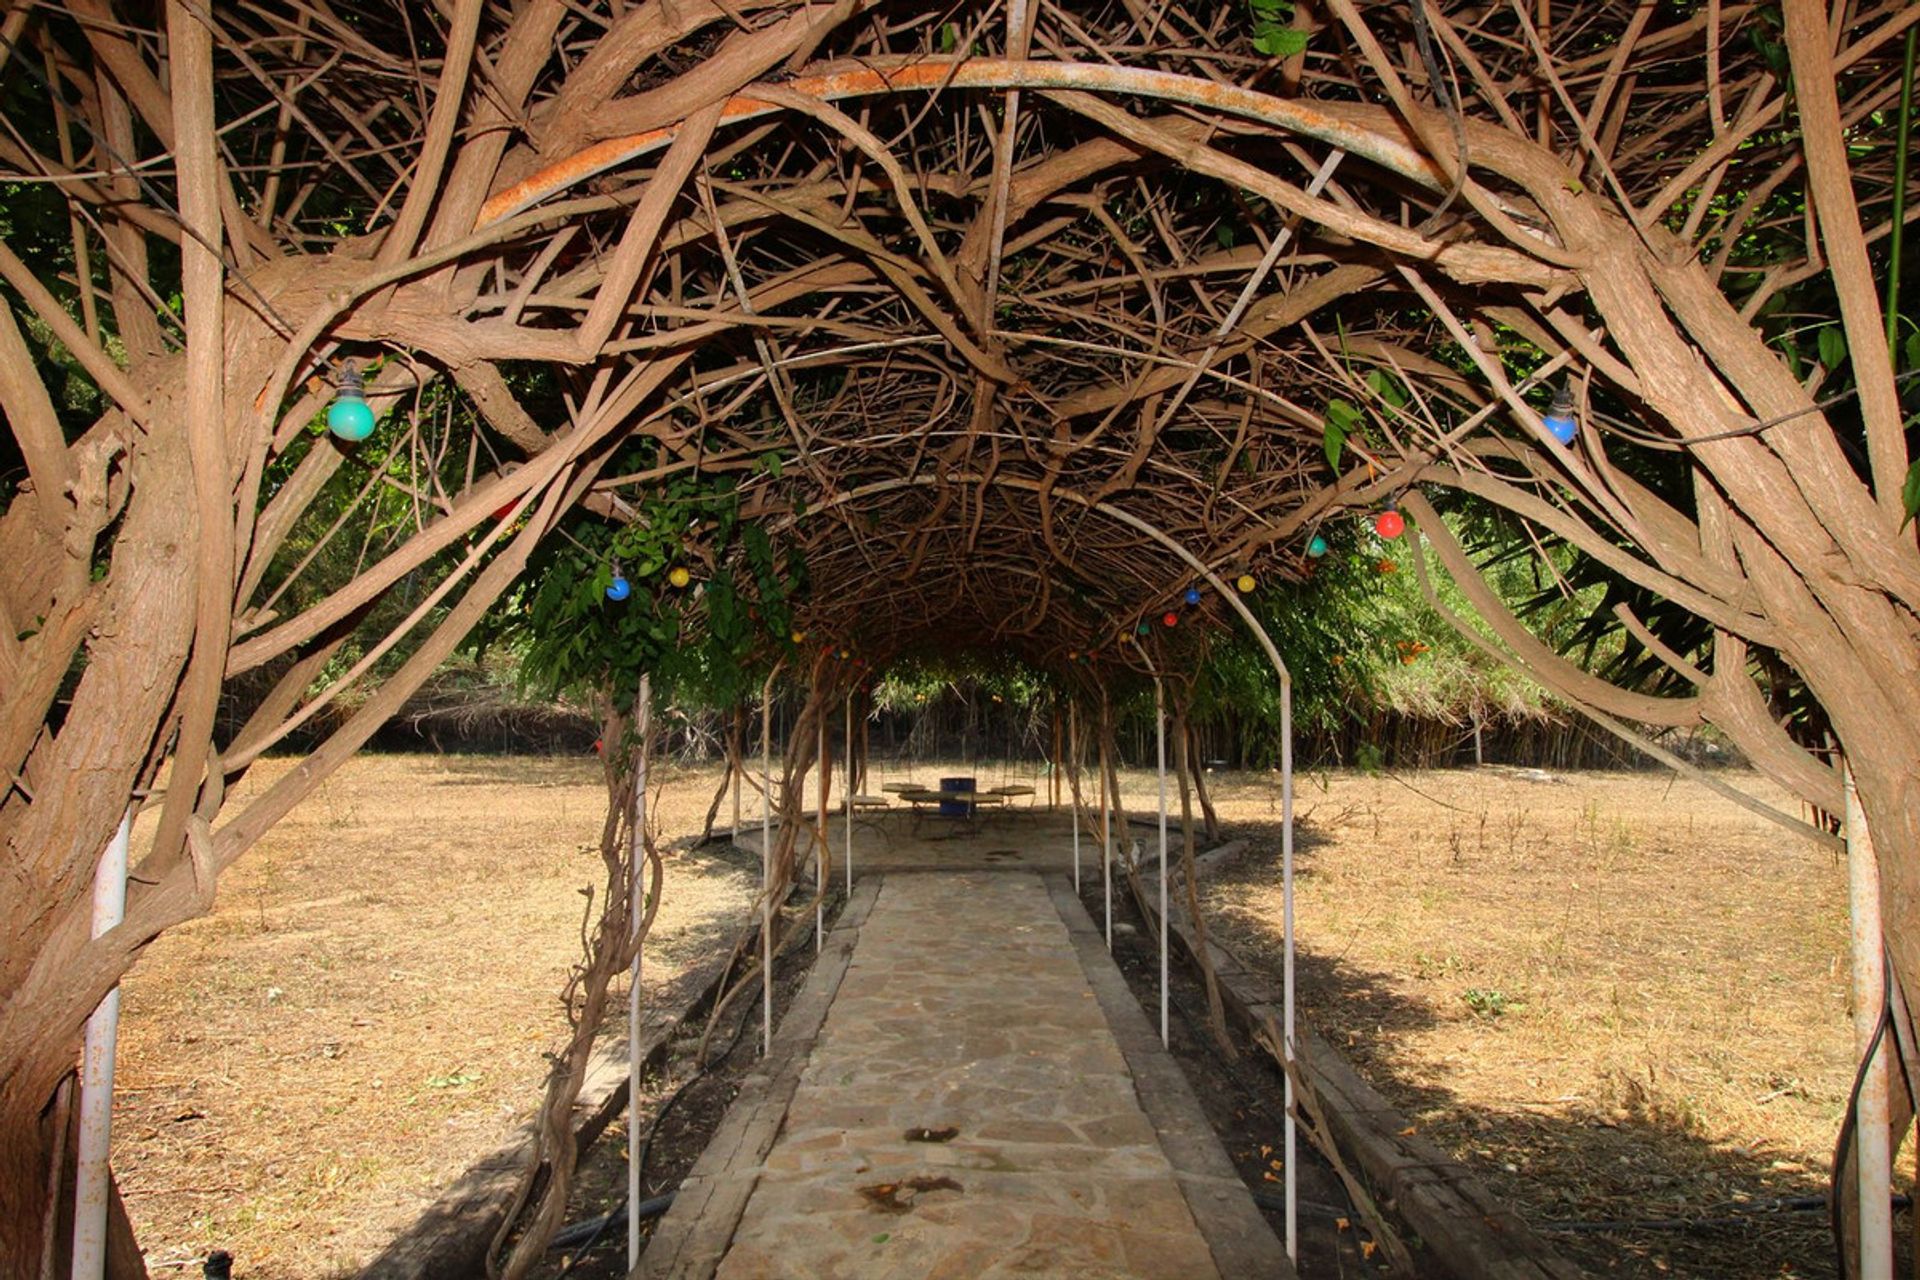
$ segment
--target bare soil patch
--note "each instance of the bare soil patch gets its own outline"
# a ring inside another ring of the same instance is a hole
[[[602,881],[597,848],[605,796],[596,759],[365,755],[350,762],[223,877],[214,913],[159,938],[126,981],[113,1161],[151,1267],[179,1264],[221,1247],[236,1255],[236,1273],[265,1280],[303,1280],[353,1274],[475,1158],[492,1150],[533,1108],[564,1022],[555,994],[579,951],[586,888]],[[730,944],[758,884],[758,863],[720,846],[669,854],[659,916],[644,961],[649,981],[665,981],[708,950]],[[718,770],[667,770],[658,809],[661,846],[699,830]],[[244,784],[258,789],[293,763],[265,761]]]

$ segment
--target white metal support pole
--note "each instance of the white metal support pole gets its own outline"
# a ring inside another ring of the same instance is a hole
[[[843,800],[843,805],[847,810],[847,896],[852,899],[852,688],[847,693],[847,795]]]
[[[1102,869],[1106,943],[1110,954],[1113,948],[1112,863],[1112,802],[1114,798],[1109,792],[1109,758],[1107,736],[1109,709],[1106,690],[1103,685],[1101,693],[1100,792],[1102,811]]]
[[[732,817],[730,841],[737,846],[741,827],[742,813],[742,775],[744,768],[744,760],[730,758],[729,766],[731,775],[732,793]],[[741,756],[744,755],[744,740],[739,744]],[[743,725],[740,737],[745,738]]]
[[[763,1027],[762,1032],[762,1056],[770,1052],[772,1009],[772,952],[771,929],[772,902],[771,867],[771,775],[772,729],[771,691],[775,672],[770,672],[763,687],[762,718],[763,750],[762,834],[762,899],[761,944]]]
[[[629,1077],[627,1194],[628,1198],[627,1245],[629,1270],[637,1266],[641,1247],[640,1218],[634,1210],[641,1200],[640,1175],[641,1124],[636,1099],[642,1072],[641,1027],[642,993],[642,951],[639,934],[646,907],[645,851],[651,702],[650,674],[641,674],[637,703],[638,763],[636,768],[632,841],[632,884],[630,896],[630,939],[633,946],[628,999]]]
[[[1888,1084],[1884,1044],[1874,1044],[1886,995],[1879,873],[1870,833],[1850,767],[1842,760],[1850,894],[1853,1018],[1857,1057],[1873,1054],[1862,1081],[1855,1113],[1856,1186],[1858,1211],[1859,1271],[1860,1280],[1893,1280]]]
[[[1156,738],[1158,783],[1159,829],[1158,833],[1160,872],[1159,899],[1159,944],[1160,1028],[1164,1047],[1170,1047],[1169,1023],[1168,958],[1168,876],[1169,862],[1168,807],[1164,698],[1163,683],[1156,674],[1155,682]]]
[[[824,901],[828,828],[828,810],[831,782],[831,771],[828,755],[828,736],[825,704],[819,707],[817,768],[819,775],[818,818],[818,838],[816,844],[816,867],[815,886],[816,926],[814,936],[816,955],[820,954],[823,947]]]
[[[80,1119],[73,1229],[72,1280],[99,1280],[104,1274],[106,1255],[106,1226],[109,1195],[109,1157],[120,991],[117,985],[107,993],[87,1022],[81,1074]],[[103,853],[95,875],[91,935],[97,938],[121,922],[125,906],[130,828],[133,812],[130,806]]]
[[[1297,1066],[1295,1023],[1295,956],[1293,781],[1293,743],[1290,675],[1281,667],[1282,770],[1283,938],[1283,1047],[1288,1068],[1284,1085],[1284,1175],[1286,1248],[1290,1259],[1298,1261],[1296,1148],[1297,1142],[1293,1077]]]
[[[1067,755],[1073,805],[1072,838],[1074,882],[1076,895],[1081,889],[1080,818],[1077,737],[1077,703],[1069,701],[1068,748]]]

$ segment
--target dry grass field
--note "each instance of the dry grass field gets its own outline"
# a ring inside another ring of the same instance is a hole
[[[579,949],[586,885],[600,886],[599,838],[606,796],[595,759],[364,755],[350,762],[222,878],[214,912],[160,938],[126,981],[113,1158],[138,1233],[154,1269],[227,1248],[248,1280],[310,1280],[352,1274],[468,1164],[497,1145],[531,1110],[564,1024],[556,993]],[[759,878],[715,855],[670,857],[645,972],[663,980],[706,948],[731,939]],[[717,773],[669,773],[659,809],[664,840],[698,832]],[[260,787],[291,763],[267,760],[245,785]]]
[[[1734,1200],[1818,1192],[1849,1072],[1844,866],[1702,789],[1655,774],[1582,774],[1538,784],[1494,769],[1371,777],[1346,772],[1301,777],[1300,922],[1305,1013],[1428,1131],[1539,1220],[1699,1215]],[[529,1109],[561,1022],[554,992],[577,951],[585,885],[596,882],[602,794],[593,760],[371,756],[352,762],[223,879],[215,913],[159,940],[128,980],[115,1160],[151,1265],[180,1264],[215,1246],[233,1250],[249,1280],[305,1280],[350,1274],[470,1160],[494,1146]],[[1731,1277],[1821,1274],[1819,1218],[1721,1235],[1554,1236],[1595,1271]],[[1214,786],[1223,818],[1260,838],[1210,889],[1210,918],[1250,962],[1278,968],[1277,788],[1265,777],[1222,775]],[[670,860],[650,967],[658,975],[730,932],[755,877],[720,856],[681,854]],[[663,793],[663,837],[695,832],[718,773],[702,768],[673,774]],[[1151,797],[1150,775],[1127,775],[1129,797]],[[1744,787],[1781,800],[1756,778],[1734,775]]]
[[[1845,862],[1697,785],[1656,774],[1579,773],[1531,782],[1514,770],[1479,769],[1371,777],[1349,773],[1301,777],[1298,906],[1303,1016],[1346,1051],[1429,1136],[1470,1164],[1533,1222],[1715,1217],[1766,1199],[1823,1194],[1830,1152],[1852,1073]],[[1553,1233],[1556,1244],[1592,1270],[1622,1274],[1745,1277],[1832,1274],[1825,1217],[1774,1217],[1720,1230]],[[1210,916],[1239,954],[1278,976],[1281,902],[1274,842],[1266,840],[1211,886]],[[1278,787],[1242,779],[1218,787],[1222,812],[1267,821]],[[1753,774],[1727,775],[1739,787],[1795,812],[1786,796]]]

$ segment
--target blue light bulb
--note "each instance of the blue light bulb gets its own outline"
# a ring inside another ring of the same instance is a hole
[[[1556,390],[1551,406],[1543,421],[1548,431],[1561,445],[1571,445],[1578,431],[1574,400],[1570,389],[1563,384]]]
[[[1185,603],[1190,606],[1197,605],[1201,602],[1201,591],[1196,587],[1189,586],[1185,591],[1183,597]]]
[[[616,572],[605,592],[606,596],[612,601],[624,601],[629,597],[631,590],[630,584],[623,574]]]
[[[375,428],[375,415],[363,397],[363,380],[356,366],[349,362],[340,367],[336,382],[336,397],[329,407],[327,417],[327,427],[334,436],[349,443],[357,443],[366,440]]]

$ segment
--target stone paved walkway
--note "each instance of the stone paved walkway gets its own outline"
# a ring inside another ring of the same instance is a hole
[[[1063,1276],[1180,1278],[1292,1274],[1209,1129],[1199,1138],[1194,1099],[1165,1096],[1186,1090],[1169,1060],[1142,1061],[1159,1047],[1071,898],[1028,871],[887,875],[862,923],[826,1017],[797,1076],[771,1149],[747,1140],[720,1162],[759,1164],[716,1272],[722,1280],[786,1278]],[[711,1275],[708,1265],[658,1256],[645,1274]],[[945,1141],[913,1141],[911,1130],[958,1131]],[[708,1218],[724,1206],[702,1194],[700,1214]],[[1077,936],[1062,915],[1080,917]]]

